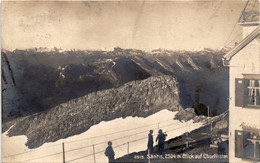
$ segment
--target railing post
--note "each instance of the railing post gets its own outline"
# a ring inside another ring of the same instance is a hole
[[[65,163],[65,152],[64,141],[62,144],[63,156],[63,163]]]
[[[129,156],[129,141],[127,144],[127,153]]]
[[[188,140],[188,126],[186,121],[186,147],[190,146],[189,145]]]
[[[211,134],[212,137],[212,120],[210,118],[210,122],[211,126],[210,124],[211,130],[210,128]]]
[[[210,115],[210,107],[208,105],[208,122],[210,126],[210,134],[209,132],[210,136],[211,142],[212,144],[212,121],[209,115]]]
[[[148,163],[150,163],[150,149],[148,149],[148,157],[149,155],[148,159]]]
[[[207,107],[208,111],[208,125],[210,125],[210,116],[209,115],[210,113],[209,108],[210,110],[209,106]]]
[[[208,119],[210,116],[210,109],[208,105]]]
[[[93,143],[93,153],[94,163],[96,163],[95,152],[95,148]]]

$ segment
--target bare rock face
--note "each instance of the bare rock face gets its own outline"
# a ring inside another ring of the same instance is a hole
[[[181,121],[187,121],[192,120],[195,122],[193,123],[200,122],[205,122],[207,121],[207,117],[203,116],[204,115],[199,116],[195,113],[195,109],[193,108],[187,108],[185,109],[180,110],[177,114],[176,114],[174,119]]]
[[[93,125],[105,120],[105,121],[114,119],[119,117],[136,116],[145,117],[163,109],[168,109],[173,111],[182,110],[180,103],[178,84],[175,78],[171,76],[163,75],[164,76],[151,77],[141,81],[133,81],[125,84],[118,88],[109,89],[92,93],[76,99],[74,99],[43,112],[32,115],[18,122],[10,129],[8,134],[11,136],[18,135],[27,135],[28,140],[26,145],[30,148],[34,148],[39,146],[46,142],[50,142],[84,132]]]

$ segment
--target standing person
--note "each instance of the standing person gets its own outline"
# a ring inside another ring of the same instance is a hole
[[[160,129],[158,133],[158,135],[156,139],[156,142],[158,139],[158,151],[163,151],[164,149],[164,145],[167,134],[164,134],[161,129]]]
[[[218,155],[225,154],[225,144],[220,137],[218,140],[217,146],[218,144]]]
[[[148,145],[147,146],[149,151],[150,149],[150,154],[153,153],[153,137],[152,133],[153,135],[153,130],[150,130],[150,133],[148,135]]]
[[[108,146],[105,151],[105,155],[108,157],[109,163],[113,163],[114,162],[114,158],[115,154],[113,149],[112,146],[112,142],[110,141],[108,141]]]

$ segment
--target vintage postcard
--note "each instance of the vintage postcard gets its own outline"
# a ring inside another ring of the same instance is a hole
[[[104,163],[119,162],[123,163],[220,162],[260,162],[260,41],[259,0],[146,0],[134,1],[130,0],[112,1],[55,1],[41,0],[13,1],[6,0],[1,2],[1,43],[2,135],[2,162],[7,163]]]

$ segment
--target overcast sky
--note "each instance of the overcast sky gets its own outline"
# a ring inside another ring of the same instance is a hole
[[[67,49],[95,49],[110,48],[118,46],[122,48],[132,48],[146,50],[158,49],[159,48],[173,50],[199,50],[205,48],[219,49],[222,48],[239,17],[243,8],[247,1],[232,0],[221,1],[217,0],[207,1],[203,1],[174,1],[154,2],[156,1],[120,2],[52,2],[2,2],[2,48],[7,50],[33,48],[36,47],[55,47]],[[230,41],[242,32],[242,28],[237,25],[229,40]],[[237,39],[241,39],[242,36]]]

